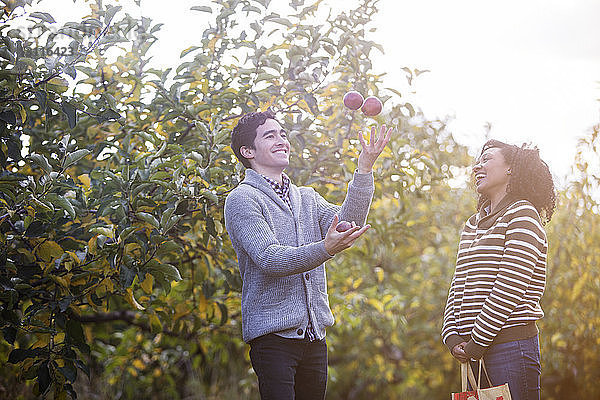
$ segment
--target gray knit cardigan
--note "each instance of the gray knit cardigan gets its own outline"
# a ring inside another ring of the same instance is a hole
[[[243,338],[245,342],[269,333],[278,333],[288,337],[302,337],[309,321],[309,314],[318,339],[325,337],[325,327],[333,325],[334,319],[329,305],[324,262],[332,257],[325,251],[324,238],[335,214],[342,220],[353,221],[360,225],[365,223],[374,190],[373,174],[355,174],[349,185],[346,197],[341,207],[328,202],[311,187],[300,187],[290,184],[290,195],[291,208],[278,196],[264,178],[252,169],[247,169],[245,178],[227,197],[225,204],[225,218],[226,228],[237,255],[239,268],[243,284],[241,305]]]

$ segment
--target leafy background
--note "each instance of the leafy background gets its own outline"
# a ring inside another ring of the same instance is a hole
[[[241,341],[240,282],[235,256],[223,226],[223,203],[227,194],[244,176],[228,145],[231,131],[241,113],[274,108],[291,136],[293,155],[288,173],[297,184],[311,185],[331,202],[340,202],[356,164],[358,131],[378,122],[392,124],[397,132],[376,165],[376,194],[369,220],[373,228],[360,244],[336,257],[328,267],[330,300],[337,323],[327,332],[330,358],[328,399],[443,399],[459,387],[458,367],[439,339],[442,312],[452,271],[460,228],[476,205],[471,188],[448,183],[461,180],[473,160],[447,129],[445,120],[427,120],[417,105],[404,101],[403,89],[386,87],[384,72],[373,67],[369,55],[384,49],[368,39],[371,18],[378,12],[376,0],[361,0],[354,9],[330,13],[322,1],[291,0],[289,14],[277,14],[268,0],[217,0],[200,2],[189,11],[200,14],[206,30],[194,46],[182,50],[180,64],[164,70],[151,67],[149,52],[161,27],[147,18],[134,18],[118,5],[88,0],[89,16],[58,26],[50,12],[31,12],[31,0],[5,0],[0,17],[0,276],[0,371],[0,398],[258,399],[256,378],[249,364],[248,347]],[[598,186],[598,125],[581,142],[573,167],[573,180],[561,191],[559,210],[547,228],[550,242],[547,290],[542,302],[547,316],[540,322],[543,363],[542,388],[545,399],[598,398],[600,304]],[[352,88],[385,102],[385,112],[372,120],[342,108],[341,96]],[[410,84],[423,71],[404,68]]]

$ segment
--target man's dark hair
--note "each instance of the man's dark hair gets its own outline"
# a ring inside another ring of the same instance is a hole
[[[538,148],[529,146],[524,144],[520,147],[504,143],[494,139],[486,141],[479,156],[489,148],[499,148],[507,164],[510,166],[511,172],[507,193],[522,199],[528,200],[536,209],[542,218],[542,222],[549,222],[555,210],[556,204],[556,193],[552,175],[547,165],[540,157]],[[481,195],[479,199],[478,210],[486,200],[485,196]]]
[[[256,136],[256,131],[259,126],[265,123],[266,119],[272,119],[276,120],[275,113],[270,110],[262,112],[251,112],[242,116],[233,130],[231,140],[231,147],[238,160],[247,168],[251,168],[249,160],[240,154],[240,148],[243,146],[254,149],[254,143]]]

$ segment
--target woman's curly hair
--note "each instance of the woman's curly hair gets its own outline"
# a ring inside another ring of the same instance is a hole
[[[487,141],[480,152],[480,158],[484,151],[490,148],[499,148],[506,162],[510,167],[511,173],[507,189],[507,193],[519,198],[527,200],[534,206],[540,215],[543,223],[549,222],[556,208],[556,192],[552,175],[548,166],[540,157],[538,148],[524,144],[520,147],[504,143],[500,141],[492,139]],[[487,199],[484,195],[480,195],[477,209],[480,209]]]

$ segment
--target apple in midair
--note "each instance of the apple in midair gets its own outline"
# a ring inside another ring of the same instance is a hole
[[[351,110],[356,110],[360,109],[363,104],[363,97],[359,92],[355,91],[349,91],[344,95],[343,102],[345,106]]]
[[[382,111],[383,105],[381,101],[377,97],[373,96],[368,96],[364,101],[362,105],[361,111],[367,116],[372,117],[378,115]]]

